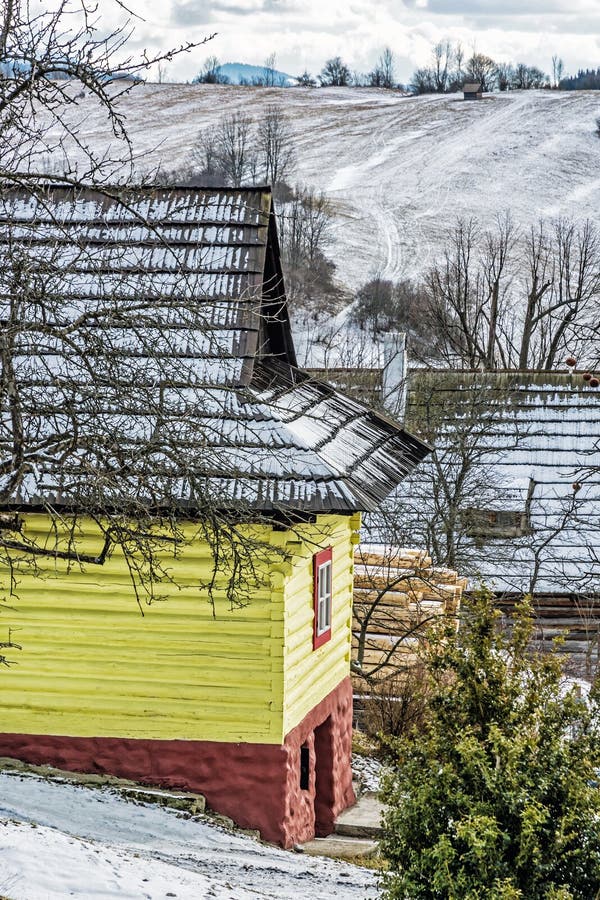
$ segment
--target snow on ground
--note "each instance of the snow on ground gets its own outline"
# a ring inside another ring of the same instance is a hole
[[[252,900],[260,898],[291,900],[302,898],[368,900],[377,896],[376,877],[371,871],[336,861],[279,850],[240,834],[231,833],[205,820],[187,819],[168,809],[131,803],[107,789],[94,789],[48,781],[35,777],[0,773],[0,894],[15,900],[56,900],[71,897],[99,900],[117,897],[135,899],[176,897],[182,900]]]
[[[358,753],[353,753],[352,762],[353,775],[360,783],[363,791],[378,792],[381,785],[381,780],[383,773],[383,767],[380,761],[370,756],[366,756]]]
[[[446,234],[458,217],[476,216],[483,225],[491,225],[495,217],[510,209],[515,223],[523,228],[543,217],[595,218],[600,201],[599,141],[594,132],[600,97],[592,92],[527,91],[486,96],[481,102],[462,102],[462,95],[407,97],[377,89],[267,89],[227,86],[162,84],[139,86],[122,103],[141,169],[162,164],[166,170],[188,163],[199,129],[217,121],[222,114],[240,110],[257,121],[268,104],[281,104],[294,127],[299,179],[326,192],[337,212],[332,245],[327,253],[336,264],[341,281],[354,288],[377,272],[390,279],[420,274],[444,246]],[[80,136],[103,148],[108,144],[106,117],[83,102],[68,114],[81,116]]]

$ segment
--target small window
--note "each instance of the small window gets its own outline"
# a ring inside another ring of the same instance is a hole
[[[314,620],[313,649],[317,649],[331,638],[332,610],[332,548],[328,548],[314,555]]]
[[[300,749],[300,786],[301,790],[309,790],[310,782],[310,751],[308,745],[303,745]]]
[[[522,537],[532,533],[532,529],[530,524],[528,510],[495,510],[472,508],[468,508],[463,511],[462,519],[467,535],[481,541],[485,539],[508,539]]]

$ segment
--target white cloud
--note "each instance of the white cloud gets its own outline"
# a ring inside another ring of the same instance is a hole
[[[548,70],[553,52],[563,56],[568,69],[597,65],[600,61],[598,35],[600,31],[600,4],[595,0],[454,0],[364,0],[360,3],[343,0],[130,0],[129,5],[145,19],[138,27],[137,43],[147,41],[148,49],[177,45],[187,40],[199,41],[209,33],[218,32],[211,44],[172,61],[170,77],[188,80],[199,70],[206,55],[215,54],[223,61],[262,63],[267,55],[276,51],[278,67],[294,75],[306,68],[316,74],[328,57],[340,54],[356,71],[370,70],[384,45],[392,46],[398,61],[398,76],[406,81],[415,67],[427,63],[432,43],[447,36],[501,59],[521,59]]]

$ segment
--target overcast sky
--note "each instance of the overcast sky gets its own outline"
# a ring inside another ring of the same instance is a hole
[[[169,80],[191,80],[208,54],[215,54],[221,62],[246,62],[261,65],[268,54],[277,53],[277,68],[296,75],[306,68],[315,75],[328,57],[340,54],[353,70],[366,71],[372,68],[383,47],[388,44],[394,51],[398,78],[406,82],[415,68],[428,63],[432,44],[443,37],[461,41],[468,51],[475,47],[499,60],[525,61],[550,71],[553,52],[563,57],[567,71],[573,72],[579,66],[600,66],[600,0],[414,0],[209,0],[128,0],[129,7],[144,18],[136,25],[136,46],[155,49],[218,33],[208,46],[172,62],[168,71]]]

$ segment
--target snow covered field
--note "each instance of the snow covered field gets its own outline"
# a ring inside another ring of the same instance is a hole
[[[519,92],[486,96],[481,102],[464,103],[461,95],[410,98],[375,89],[251,89],[228,86],[162,84],[137,87],[123,102],[134,147],[143,169],[161,164],[169,170],[187,162],[199,129],[218,120],[224,112],[243,111],[257,121],[266,104],[282,104],[295,129],[299,179],[325,191],[335,204],[337,215],[333,244],[328,251],[342,281],[352,288],[377,272],[393,279],[422,272],[443,244],[446,233],[459,216],[476,216],[483,225],[491,224],[496,216],[510,210],[516,223],[525,227],[542,216],[550,219],[564,215],[578,218],[595,217],[600,203],[600,141],[594,134],[595,118],[600,111],[600,96],[592,92]],[[83,100],[78,108],[81,136],[105,148],[107,139],[105,114],[96,114]]]
[[[94,789],[46,781],[34,776],[18,776],[0,772],[0,897],[5,895],[12,900],[61,900],[71,897],[99,900],[118,897],[133,900],[176,897],[180,900],[260,900],[297,900],[302,897],[317,900],[368,900],[377,896],[376,879],[371,871],[335,861],[282,851],[206,822],[181,818],[172,810],[128,802],[106,789]]]

